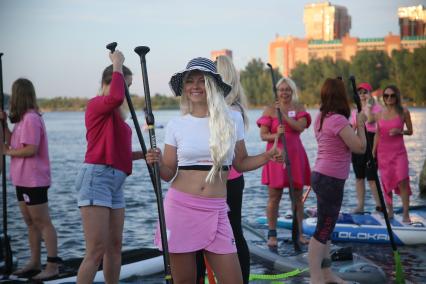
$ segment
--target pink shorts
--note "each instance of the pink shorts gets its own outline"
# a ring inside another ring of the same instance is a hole
[[[164,200],[165,219],[166,223],[169,253],[185,253],[198,251],[203,249],[217,254],[227,254],[236,252],[236,246],[231,226],[227,215],[228,207],[225,198],[207,198],[185,193],[177,190],[173,188],[169,188]],[[162,251],[160,228],[157,224],[157,229],[155,235],[155,244]]]

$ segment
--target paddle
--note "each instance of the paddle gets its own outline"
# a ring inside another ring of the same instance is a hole
[[[309,194],[312,188],[313,187],[309,187],[308,189],[303,196],[302,201],[302,203],[306,203],[304,202],[306,201]]]
[[[161,180],[160,182],[158,163],[152,167],[147,163],[146,163],[149,173],[151,181],[152,182],[157,199],[157,203],[159,214],[160,224],[160,228],[162,239],[163,252],[163,256],[165,272],[165,278],[167,283],[171,283],[171,273],[169,257],[167,239],[163,236],[166,236],[166,231],[165,226],[164,215],[163,202],[161,192]],[[134,125],[137,133],[138,139],[145,158],[147,150],[137,118],[131,98],[126,83],[125,85],[125,95],[129,108]],[[117,42],[112,42],[105,47],[113,53],[117,46]],[[152,133],[150,128],[150,132],[151,148],[153,144],[152,138],[155,144],[155,134],[151,135]]]
[[[370,160],[368,166],[374,169],[374,178],[377,189],[378,194],[383,213],[390,242],[394,255],[396,275],[395,275],[397,283],[405,283],[403,268],[401,263],[400,256],[395,243],[394,238],[393,232],[391,226],[386,208],[382,191],[379,179],[377,172],[377,167],[375,159],[373,157],[373,153],[371,153]],[[357,106],[358,113],[362,111],[361,101],[356,88],[355,77],[351,75],[349,78],[351,82],[353,93],[353,98]],[[367,150],[369,146],[372,151],[372,145],[367,145]],[[369,143],[368,140],[367,138],[367,143]]]
[[[6,275],[11,275],[13,266],[12,253],[9,236],[7,234],[7,195],[6,172],[6,162],[5,155],[2,155],[2,190],[3,212],[3,230],[2,253],[4,258],[5,264],[3,272]],[[4,112],[4,97],[3,88],[2,65],[2,60],[1,58],[4,53],[0,53],[0,97],[1,111]],[[4,144],[6,140],[5,130],[6,126],[6,121],[7,117],[4,117],[2,124],[3,134],[3,141],[0,142]]]
[[[281,140],[283,147],[283,158],[285,162],[289,181],[289,193],[292,205],[292,239],[294,246],[295,251],[299,252],[301,251],[301,247],[299,243],[299,233],[298,229],[300,224],[298,224],[296,212],[297,212],[297,208],[296,201],[294,197],[294,187],[290,161],[288,154],[286,141],[285,136],[285,131],[281,136]],[[271,73],[272,85],[275,98],[276,102],[278,99],[275,77],[273,68],[271,64],[267,63]],[[277,115],[280,125],[283,125],[282,114],[278,106],[276,109]]]
[[[128,104],[131,115],[132,120],[134,124],[137,135],[144,157],[147,151],[147,150],[141,130],[134,108],[126,83],[125,84],[125,94],[126,100]],[[115,51],[117,44],[116,42],[112,42],[106,46],[107,49],[111,51],[112,54]],[[148,163],[146,163],[148,169],[152,184],[154,185],[155,183],[155,178],[154,180],[152,169]]]
[[[157,199],[158,212],[159,216],[159,221],[161,236],[162,245],[164,256],[165,278],[167,283],[171,283],[172,279],[170,263],[168,246],[164,211],[161,184],[160,173],[160,169],[157,161],[153,166],[153,171],[155,179],[154,187]],[[142,76],[144,88],[145,100],[145,107],[146,109],[145,114],[146,122],[148,126],[149,135],[151,148],[155,149],[157,148],[155,132],[155,121],[154,116],[152,112],[152,107],[150,98],[150,94],[148,77],[147,72],[146,62],[145,55],[150,51],[149,47],[145,46],[138,46],[133,50],[138,54],[140,58],[141,67],[142,71]]]

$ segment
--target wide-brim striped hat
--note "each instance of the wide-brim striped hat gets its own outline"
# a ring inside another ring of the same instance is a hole
[[[210,75],[215,79],[218,86],[223,92],[224,96],[228,95],[232,88],[232,87],[223,81],[221,75],[218,73],[214,62],[209,59],[201,57],[198,57],[193,59],[187,64],[186,69],[173,75],[170,80],[169,85],[171,89],[175,96],[181,96],[183,87],[183,78],[187,73],[192,71],[197,70]]]

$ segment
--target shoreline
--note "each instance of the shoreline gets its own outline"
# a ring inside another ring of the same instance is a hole
[[[84,112],[86,108],[78,108],[80,109],[72,108],[46,108],[40,107],[40,111],[44,113],[53,112]],[[155,111],[172,110],[179,110],[179,107],[153,107],[154,112]],[[413,109],[426,109],[426,104],[422,105],[411,105],[405,104],[408,108]],[[247,109],[250,110],[261,110],[266,106],[251,106]],[[307,109],[319,109],[319,105],[305,105],[306,110]]]

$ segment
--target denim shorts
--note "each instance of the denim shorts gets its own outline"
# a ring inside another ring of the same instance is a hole
[[[85,163],[78,174],[75,186],[78,197],[78,207],[87,206],[102,206],[114,209],[124,208],[125,206],[123,186],[127,174],[108,165],[92,164],[87,164]]]

